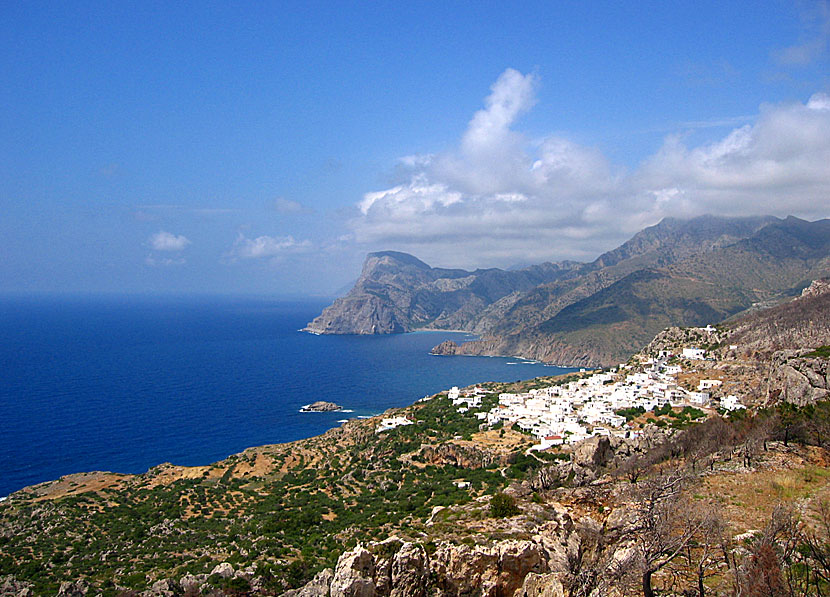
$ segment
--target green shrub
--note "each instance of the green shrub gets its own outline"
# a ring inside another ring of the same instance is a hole
[[[490,500],[490,513],[492,517],[498,518],[502,518],[514,516],[520,513],[520,509],[517,506],[514,498],[504,493],[498,492],[493,495]]]

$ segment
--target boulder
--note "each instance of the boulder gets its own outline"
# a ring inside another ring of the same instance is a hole
[[[174,597],[177,593],[177,588],[174,582],[168,579],[163,579],[155,582],[151,585],[150,594],[155,597]]]
[[[183,592],[198,592],[203,584],[197,577],[191,574],[186,574],[179,582],[180,587]]]
[[[572,453],[572,461],[578,465],[595,470],[606,465],[614,455],[609,438],[594,436],[577,443]]]
[[[830,398],[830,360],[807,356],[811,351],[807,349],[799,350],[783,350],[773,353],[769,386],[768,400],[771,404],[780,401],[791,403],[797,406],[804,406]]]
[[[89,587],[85,580],[80,580],[75,582],[66,581],[61,584],[56,597],[86,597]]]
[[[234,568],[230,563],[226,562],[222,562],[213,568],[211,574],[217,574],[223,578],[231,578],[234,574]]]

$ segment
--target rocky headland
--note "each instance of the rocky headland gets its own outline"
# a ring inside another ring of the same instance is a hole
[[[326,334],[372,334],[401,333],[423,328],[465,330],[481,338],[455,346],[436,347],[435,354],[518,356],[564,366],[609,366],[623,362],[667,326],[703,326],[793,298],[813,280],[830,275],[830,220],[809,222],[795,218],[725,218],[706,216],[689,220],[666,219],[590,263],[549,263],[514,271],[491,269],[471,271],[433,268],[410,255],[391,251],[369,254],[355,287],[306,326],[308,331]]]

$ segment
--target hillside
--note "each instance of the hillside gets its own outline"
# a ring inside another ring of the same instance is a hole
[[[593,271],[535,288],[520,297],[485,329],[475,328],[484,338],[456,347],[442,347],[441,353],[480,355],[517,355],[549,362],[584,366],[609,365],[624,361],[663,328],[674,325],[693,326],[719,322],[762,304],[773,304],[796,295],[812,281],[830,274],[830,221],[805,222],[796,218],[767,222],[745,239],[719,236],[717,242],[703,243],[699,236],[689,236],[689,240],[677,244],[684,249],[665,247],[631,258],[635,248],[617,252],[615,259],[601,258]],[[700,222],[693,220],[686,224],[693,230]],[[635,238],[634,247],[642,247],[643,241]],[[698,243],[699,251],[692,248],[693,240]]]
[[[338,299],[305,327],[308,332],[330,334],[376,334],[406,332],[420,328],[459,329],[468,327],[479,316],[485,308],[514,293],[520,293],[567,275],[577,265],[569,262],[556,264],[548,263],[515,271],[492,269],[472,271],[432,268],[411,255],[392,251],[368,254],[361,274],[353,289],[344,297]]]
[[[553,316],[565,306],[589,296],[631,273],[647,267],[664,266],[692,255],[710,251],[748,237],[765,225],[774,222],[775,218],[723,218],[705,216],[688,221],[666,218],[659,224],[646,229],[618,248],[602,255],[592,263],[583,264],[572,262],[548,263],[515,271],[492,269],[469,271],[432,268],[411,255],[390,251],[369,254],[355,287],[344,297],[339,299],[306,327],[315,333],[343,334],[398,333],[426,327],[445,329],[462,329],[481,334],[508,336],[512,333],[528,334],[532,327]]]

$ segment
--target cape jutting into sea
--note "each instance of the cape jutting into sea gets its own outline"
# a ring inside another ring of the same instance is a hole
[[[258,298],[115,298],[18,297],[0,299],[0,422],[0,497],[26,486],[71,473],[98,470],[137,473],[164,462],[185,465],[206,465],[252,446],[290,441],[320,434],[349,417],[375,415],[456,385],[460,387],[484,381],[511,381],[570,371],[512,358],[430,356],[429,349],[447,339],[462,340],[468,336],[455,332],[425,332],[385,336],[316,336],[298,331],[326,305],[323,301],[283,302]],[[318,400],[336,402],[349,412],[299,413],[300,406]]]

